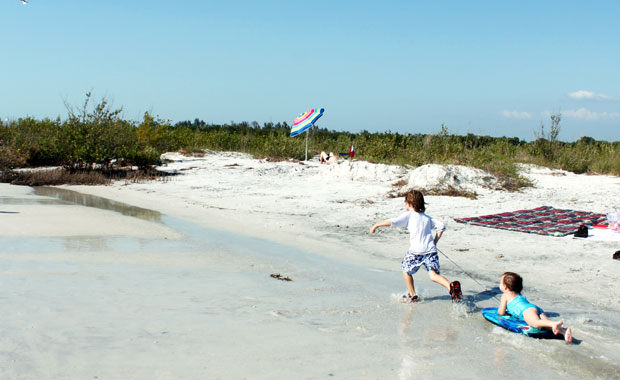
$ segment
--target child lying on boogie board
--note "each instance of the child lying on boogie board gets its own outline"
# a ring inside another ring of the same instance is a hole
[[[520,294],[523,288],[523,280],[518,274],[511,272],[505,272],[501,278],[499,287],[502,292],[498,314],[503,316],[507,312],[514,317],[522,320],[532,327],[540,330],[545,329],[551,330],[555,334],[562,334],[566,342],[572,342],[572,329],[563,327],[563,321],[555,321],[549,320],[541,308],[529,302],[525,297]]]

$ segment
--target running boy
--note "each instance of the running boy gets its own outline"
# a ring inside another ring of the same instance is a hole
[[[505,272],[501,278],[499,287],[503,294],[502,294],[498,311],[498,315],[505,315],[507,310],[512,316],[524,321],[530,326],[537,329],[549,329],[555,334],[562,334],[566,342],[572,342],[572,329],[563,327],[563,321],[553,321],[548,319],[541,308],[529,302],[525,297],[520,294],[523,288],[523,281],[521,276],[512,272]]]
[[[394,226],[399,227],[407,227],[410,233],[410,243],[409,248],[402,262],[403,276],[407,284],[408,294],[403,296],[401,301],[406,303],[417,302],[419,298],[415,290],[413,276],[423,264],[427,269],[430,279],[448,289],[453,301],[458,302],[463,298],[459,281],[450,282],[444,277],[440,275],[440,268],[436,245],[445,230],[444,224],[426,215],[423,195],[420,191],[414,190],[405,194],[405,204],[406,212],[397,217],[374,224],[369,231],[372,235],[380,227]],[[433,228],[437,231],[434,238],[432,234]]]

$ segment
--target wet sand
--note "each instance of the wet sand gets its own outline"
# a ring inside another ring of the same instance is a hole
[[[422,378],[527,377],[533,373],[546,378],[612,378],[618,375],[617,305],[591,302],[587,309],[577,309],[569,296],[536,287],[538,278],[530,275],[532,297],[553,315],[564,318],[581,341],[579,345],[567,345],[560,341],[538,341],[507,332],[484,321],[478,310],[495,304],[495,277],[472,269],[464,255],[477,254],[481,266],[497,260],[498,251],[481,249],[487,228],[451,224],[439,247],[469,273],[473,279],[442,257],[442,269],[448,278],[459,278],[464,284],[466,299],[462,305],[452,305],[446,292],[420,273],[415,280],[424,302],[411,306],[396,301],[404,289],[398,255],[407,235],[392,229],[370,239],[359,230],[379,217],[386,204],[358,208],[378,214],[345,228],[336,208],[333,225],[317,230],[324,238],[312,234],[299,238],[289,232],[301,229],[297,222],[308,218],[300,208],[297,215],[287,215],[286,210],[266,212],[266,204],[236,202],[236,208],[221,198],[192,199],[178,189],[186,186],[180,182],[84,189],[90,192],[109,194],[104,199],[55,190],[39,190],[40,196],[26,188],[2,185],[3,201],[0,205],[3,226],[11,223],[11,231],[29,231],[26,235],[0,234],[3,298],[10,311],[5,318],[0,349],[0,378],[134,378],[138,379],[213,378]],[[75,216],[86,225],[111,226],[108,234],[70,233],[53,236],[43,222],[28,230],[28,219],[15,219],[23,210],[32,219],[45,218],[56,221]],[[567,246],[569,240],[525,235],[524,245]],[[265,209],[245,212],[244,235],[232,231],[242,217],[239,208],[252,206]],[[509,264],[519,247],[505,246],[501,250]],[[291,277],[291,282],[279,281],[269,276],[275,272]],[[599,273],[617,277],[617,269],[609,265]],[[347,197],[346,192],[330,196],[325,193],[326,202]],[[607,242],[579,243],[589,247],[606,247]],[[160,190],[167,185],[177,186],[175,195]],[[287,225],[292,227],[278,236],[273,230]],[[442,210],[440,196],[428,202]],[[456,240],[446,239],[450,233],[461,239],[458,252]],[[254,213],[268,220],[262,226]],[[539,260],[555,261],[548,253]],[[585,266],[585,258],[572,264]],[[216,185],[225,180],[211,177]]]

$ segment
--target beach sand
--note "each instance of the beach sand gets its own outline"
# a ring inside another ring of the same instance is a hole
[[[403,198],[387,198],[395,189],[392,185],[403,180],[409,182],[403,187],[429,188],[450,177],[459,176],[462,189],[478,192],[478,199],[426,196],[427,213],[446,222],[447,230],[439,245],[440,249],[466,271],[493,284],[505,270],[511,270],[523,274],[529,294],[544,293],[555,299],[619,309],[620,299],[614,288],[620,270],[610,255],[619,248],[619,241],[576,240],[571,237],[559,238],[459,224],[454,219],[546,206],[601,213],[620,209],[619,177],[578,175],[564,171],[526,166],[523,173],[535,182],[535,186],[516,193],[485,188],[485,173],[460,166],[447,171],[437,164],[408,169],[402,167],[368,163],[363,161],[345,162],[334,165],[320,165],[316,162],[269,162],[238,153],[212,153],[202,157],[187,157],[177,154],[167,154],[170,163],[163,169],[181,174],[166,181],[132,184],[119,182],[112,186],[76,186],[67,188],[157,210],[165,214],[185,218],[210,227],[223,229],[293,245],[320,255],[364,262],[382,269],[396,270],[407,246],[407,232],[401,229],[386,229],[375,235],[368,234],[369,227],[377,221],[398,215],[404,211]]]
[[[618,374],[620,303],[615,287],[620,276],[620,262],[610,259],[620,241],[562,238],[499,230],[456,223],[454,219],[543,206],[598,212],[620,209],[620,178],[609,176],[588,176],[524,165],[523,169],[536,186],[515,193],[499,190],[487,173],[463,167],[431,165],[415,168],[344,161],[330,166],[309,162],[272,162],[237,153],[208,153],[203,157],[186,157],[173,152],[162,169],[176,174],[163,181],[132,183],[120,181],[110,186],[63,186],[59,191],[3,185],[1,257],[5,305],[17,311],[4,320],[0,374],[13,378],[206,378],[356,378],[471,377],[494,374],[526,375],[533,370],[550,378],[613,377]],[[429,282],[422,271],[414,277],[424,302],[413,307],[396,302],[405,289],[399,265],[407,246],[408,234],[402,229],[384,229],[372,236],[367,231],[372,224],[403,212],[403,199],[387,196],[408,187],[429,188],[445,182],[479,194],[475,200],[458,197],[427,196],[427,213],[446,222],[447,230],[440,242],[442,274],[462,282],[466,303],[453,306],[442,288]],[[481,319],[479,308],[497,305],[494,296],[501,273],[508,270],[522,274],[527,297],[570,327],[581,344],[568,346],[556,341],[536,341],[496,328]],[[275,272],[291,276],[292,282],[277,281],[268,275]]]

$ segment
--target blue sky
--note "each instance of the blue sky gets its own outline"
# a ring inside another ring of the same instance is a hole
[[[66,116],[65,101],[78,106],[91,89],[96,99],[106,96],[117,107],[123,107],[125,119],[140,120],[145,110],[173,122],[198,118],[213,124],[233,121],[292,122],[301,111],[318,106],[327,109],[318,124],[324,128],[357,132],[363,130],[408,133],[437,133],[443,122],[451,133],[517,137],[531,141],[542,123],[549,126],[549,114],[562,112],[560,140],[573,141],[584,135],[605,140],[620,141],[620,1],[598,1],[587,4],[582,1],[463,2],[375,1],[210,1],[108,0],[104,1],[32,0],[25,6],[18,0],[0,0],[2,58],[0,62],[0,117],[12,119],[29,115],[37,118]]]

